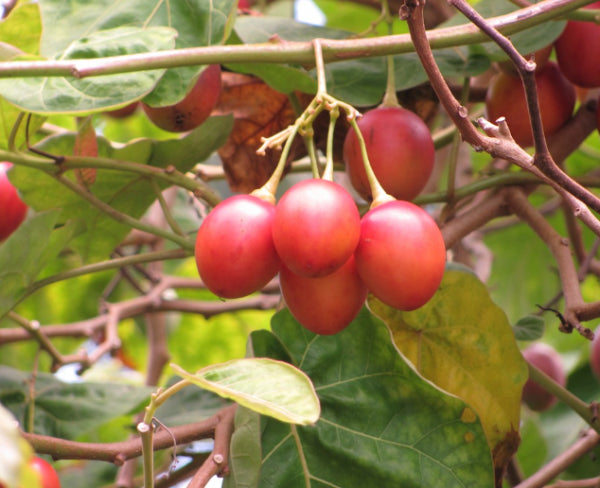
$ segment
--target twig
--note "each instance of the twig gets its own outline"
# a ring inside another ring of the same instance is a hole
[[[540,488],[564,471],[572,464],[595,447],[600,443],[600,435],[592,429],[588,429],[577,442],[564,452],[555,458],[530,477],[514,488]]]

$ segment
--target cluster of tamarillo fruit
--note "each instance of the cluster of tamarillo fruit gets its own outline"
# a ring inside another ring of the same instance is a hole
[[[600,87],[600,26],[594,22],[576,21],[568,21],[564,30],[554,43],[534,53],[534,60],[536,64],[535,77],[542,121],[545,135],[550,136],[563,126],[572,116],[577,97],[584,98],[588,90]],[[491,81],[487,91],[486,100],[487,118],[493,121],[502,116],[505,117],[514,140],[523,147],[533,146],[533,138],[523,86],[516,70],[509,61],[499,65],[501,70]],[[588,9],[600,9],[600,2],[595,2],[583,8]],[[600,111],[596,110],[597,124],[600,131]],[[553,48],[555,53],[556,61],[550,60]]]

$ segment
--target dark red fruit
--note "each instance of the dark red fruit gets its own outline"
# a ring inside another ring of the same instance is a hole
[[[358,275],[353,256],[341,267],[329,275],[318,278],[308,278],[299,276],[283,265],[280,274],[280,284],[283,296],[290,311],[300,324],[316,334],[327,335],[335,334],[346,328],[357,315],[364,303],[367,295],[367,288]]]
[[[399,107],[382,107],[368,111],[357,123],[365,140],[368,157],[375,175],[386,192],[398,199],[411,200],[421,192],[430,177],[433,168],[435,153],[433,141],[427,125],[414,113]],[[343,154],[347,172],[354,188],[364,198],[370,201],[372,198],[357,135],[352,127],[348,132],[344,141]]]
[[[118,109],[112,110],[105,112],[105,115],[114,118],[120,119],[128,117],[132,115],[136,110],[140,102],[134,102]]]
[[[350,258],[356,247],[360,233],[360,216],[354,201],[351,196],[341,185],[327,180],[309,179],[296,184],[284,193],[277,204],[273,224],[273,238],[276,249],[283,263],[297,274],[307,277],[321,277],[331,273],[340,267]]]
[[[568,21],[564,30],[555,43],[557,61],[562,72],[572,83],[584,87],[600,87],[600,81],[600,44],[600,25],[594,22]],[[582,8],[600,9],[600,2],[595,2]]]
[[[60,480],[57,473],[52,465],[43,459],[37,457],[33,457],[29,463],[30,467],[36,472],[38,473],[41,485],[41,488],[61,488]]]
[[[225,298],[239,298],[254,292],[265,286],[279,272],[280,262],[273,244],[272,233],[272,225],[275,206],[251,195],[236,195],[221,202],[206,216],[198,232],[195,247],[195,259],[200,276],[209,290],[218,296]]]
[[[191,130],[197,127],[207,119],[217,103],[221,87],[221,69],[219,65],[209,65],[201,74],[191,91],[178,103],[170,106],[158,107],[151,107],[142,102],[143,109],[150,120],[156,125],[164,130],[172,132],[183,132]]]
[[[512,135],[516,142],[523,147],[533,146],[533,138],[524,89],[519,78],[501,72],[491,82],[486,97],[487,118],[493,122],[502,116],[506,117],[507,122]],[[553,134],[568,121],[572,114],[575,103],[575,90],[572,84],[563,76],[554,62],[547,62],[543,69],[536,72],[535,76],[544,132],[546,136]]]
[[[13,163],[5,162],[0,162],[0,241],[4,240],[18,228],[25,218],[27,211],[27,206],[20,198],[16,189],[8,179],[7,172]]]
[[[409,202],[403,201],[391,201],[375,207],[368,211],[362,219],[360,240],[355,253],[356,265],[360,276],[374,296],[389,306],[402,310],[412,310],[423,306],[434,294],[438,288],[444,273],[446,252],[442,235],[436,223],[425,210]]]
[[[557,351],[550,346],[544,343],[534,343],[522,352],[523,356],[527,361],[550,377],[562,386],[566,386],[566,375],[561,358]],[[557,400],[554,396],[529,378],[523,388],[522,401],[532,410],[540,412],[547,410],[555,404]]]

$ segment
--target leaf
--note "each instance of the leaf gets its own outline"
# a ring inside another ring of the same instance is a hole
[[[261,460],[262,455],[260,441],[260,415],[252,410],[242,407],[238,407],[235,414],[234,429],[231,440],[229,464],[230,473],[223,481],[223,488],[257,488],[259,479]]]
[[[228,73],[223,78],[223,85],[218,105],[215,114],[233,114],[235,120],[230,137],[218,151],[222,161],[229,185],[233,192],[248,193],[261,186],[267,181],[277,164],[281,151],[268,149],[266,156],[255,154],[262,143],[261,138],[271,136],[287,127],[295,121],[296,115],[290,104],[287,96],[274,90],[257,78],[240,74]],[[290,152],[289,161],[298,156],[300,149],[304,145],[299,137],[294,143]]]
[[[272,332],[258,331],[252,334],[252,348],[256,355],[287,358],[299,367],[312,379],[320,399],[322,410],[321,417],[315,426],[289,426],[272,419],[261,418],[262,462],[258,486],[314,487],[365,488],[391,486],[430,488],[434,486],[488,488],[493,485],[493,468],[484,433],[476,415],[462,400],[446,394],[419,376],[399,355],[391,342],[389,332],[383,324],[364,309],[347,329],[334,336],[319,336],[306,331],[285,308],[272,318]],[[254,455],[254,451],[232,451],[232,456]],[[253,486],[243,482],[243,475],[235,478],[242,481],[236,486]],[[245,448],[255,449],[250,441]]]
[[[157,412],[157,418],[165,425],[173,426],[196,422],[210,417],[229,404],[227,401],[211,392],[204,389],[189,388],[185,388],[172,396]],[[177,382],[180,378],[174,377],[167,382],[166,387],[170,386]]]
[[[129,226],[117,222],[94,206],[82,200],[80,196],[67,190],[52,177],[38,170],[15,165],[11,175],[13,184],[18,187],[25,202],[38,211],[58,208],[62,210],[59,221],[63,222],[74,218],[86,224],[86,232],[73,241],[72,245],[86,263],[106,258],[131,230]],[[203,124],[182,138],[162,141],[148,140],[137,140],[123,147],[113,148],[104,138],[98,137],[99,156],[165,168],[169,165],[184,173],[188,171],[197,163],[206,159],[223,143],[231,128],[232,122],[231,117],[211,117]],[[95,196],[112,207],[134,218],[140,218],[156,198],[155,188],[148,177],[137,173],[114,170],[99,170],[92,191]],[[76,135],[71,133],[47,139],[37,147],[57,155],[72,154]],[[158,187],[164,190],[166,183],[157,181]]]
[[[193,375],[172,364],[173,369],[185,379],[200,387],[232,400],[263,415],[267,415],[283,422],[304,425],[314,424],[320,416],[320,405],[310,379],[300,371],[287,363],[266,358],[245,358],[205,367]]]
[[[41,23],[39,7],[37,3],[20,3],[11,12],[9,16],[0,23],[0,42],[8,44],[23,52],[31,54],[38,54],[41,34]]]
[[[4,405],[25,425],[27,412],[34,407],[34,433],[59,437],[66,439],[74,439],[115,418],[140,411],[144,404],[148,402],[152,391],[150,387],[108,383],[65,383],[46,373],[37,373],[35,381],[35,397],[33,406],[29,393],[31,373],[0,366],[0,402]]]
[[[495,466],[502,471],[518,446],[521,392],[528,375],[526,365],[517,346],[511,327],[503,311],[492,302],[484,285],[470,273],[458,271],[447,271],[435,296],[423,307],[411,312],[399,311],[385,305],[372,296],[368,300],[369,308],[389,326],[395,346],[415,367],[422,375],[446,391],[461,398],[474,408],[481,419],[490,447],[494,453]]]
[[[119,27],[126,26],[142,29],[160,27],[168,27],[178,32],[174,48],[183,48],[223,44],[230,34],[237,3],[235,0],[193,0],[164,2],[160,0],[96,0],[92,2],[85,0],[47,0],[41,3],[43,26],[41,49],[43,55],[49,57],[60,57],[70,44],[94,33]],[[199,74],[202,67],[172,68],[166,71],[158,84],[145,101],[151,105],[166,105],[175,103],[183,97],[193,78]],[[123,96],[121,102],[134,101]],[[131,74],[134,79],[142,73]]]
[[[61,113],[83,114],[114,107],[123,103],[139,99],[151,91],[165,70],[150,70],[133,73],[125,73],[79,79],[62,77],[41,77],[0,79],[0,94],[10,102],[23,110],[40,114]],[[61,59],[82,59],[125,54],[152,52],[174,48],[176,30],[164,27],[141,28],[135,27],[120,27],[111,30],[96,32],[73,42],[61,56]],[[73,24],[76,19],[69,19]]]
[[[59,213],[56,209],[36,214],[25,220],[17,230],[5,241],[0,246],[0,317],[10,310],[21,298],[29,285],[35,280],[46,265],[56,259],[58,255],[73,238],[81,233],[82,229],[78,222],[72,221],[61,227],[54,229]],[[35,239],[30,237],[35,235]]]
[[[539,339],[543,336],[545,325],[545,321],[540,317],[532,315],[528,315],[518,320],[516,324],[513,326],[513,330],[516,340],[521,341],[533,341]]]

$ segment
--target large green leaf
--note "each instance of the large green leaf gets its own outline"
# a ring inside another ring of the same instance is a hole
[[[74,439],[115,418],[138,411],[148,402],[152,391],[150,387],[108,383],[65,383],[48,373],[37,373],[34,386],[35,399],[31,399],[30,392],[31,373],[0,366],[0,402],[13,412],[22,425],[27,425],[27,416],[33,408],[35,433],[60,437],[66,439]]]
[[[46,265],[56,259],[59,254],[71,240],[82,232],[82,223],[75,221],[68,221],[66,225],[55,228],[59,215],[59,211],[49,211],[36,214],[25,220],[17,230],[5,241],[0,246],[0,318],[12,308],[22,297],[28,286],[35,280]]]
[[[313,381],[321,402],[322,414],[315,426],[292,426],[267,418],[261,418],[261,440],[262,460],[258,485],[251,485],[244,481],[255,476],[256,465],[232,464],[247,471],[233,474],[239,483],[225,486],[260,486],[365,488],[386,486],[417,487],[493,487],[493,472],[491,458],[482,427],[475,413],[461,399],[446,394],[418,375],[397,352],[383,323],[364,309],[348,328],[335,336],[319,336],[306,331],[285,308],[272,319],[272,332],[260,331],[252,333],[252,347],[255,355],[287,360],[305,371]],[[255,456],[256,447],[251,439],[233,445],[232,459],[240,461],[242,455]],[[245,423],[249,432],[253,431],[250,419]]]
[[[473,407],[481,419],[491,448],[496,454],[495,465],[504,467],[518,446],[521,391],[527,377],[527,368],[518,348],[510,325],[503,311],[492,302],[485,286],[471,273],[450,270],[446,272],[438,291],[426,305],[412,312],[403,312],[387,306],[371,296],[368,301],[371,310],[385,321],[390,329],[396,346],[421,374],[445,390],[463,399]]]
[[[59,112],[80,114],[114,107],[125,101],[139,99],[151,91],[165,70],[152,70],[136,73],[128,73],[79,79],[63,77],[38,77],[0,80],[0,94],[16,106],[26,111],[44,114]],[[141,28],[135,27],[120,27],[114,29],[92,33],[85,37],[75,41],[60,55],[61,59],[82,59],[124,54],[151,52],[173,48],[175,43],[176,30],[164,27]]]
[[[86,224],[86,232],[71,244],[86,262],[104,259],[121,241],[131,229],[128,225],[117,222],[99,209],[83,200],[80,196],[66,189],[52,177],[35,169],[15,165],[11,175],[12,182],[19,188],[25,202],[38,211],[53,208],[62,208],[60,220],[78,219]],[[106,140],[99,138],[99,156],[126,161],[147,164],[165,169],[169,164],[185,174],[197,163],[202,162],[223,144],[233,125],[231,117],[220,117],[212,117],[199,127],[182,138],[162,141],[138,140],[124,147],[114,148]],[[140,218],[157,197],[155,188],[148,177],[137,173],[114,170],[98,170],[95,183],[89,189],[93,195],[114,208],[134,218]],[[47,139],[39,147],[53,154],[72,154],[76,134],[66,134]],[[162,189],[166,186],[159,181],[158,186]]]
[[[174,365],[172,366],[179,375],[200,387],[232,400],[259,413],[275,418],[283,422],[305,425],[316,423],[320,413],[320,405],[312,384],[303,372],[287,363],[267,358],[244,358],[209,366],[191,374]]]

